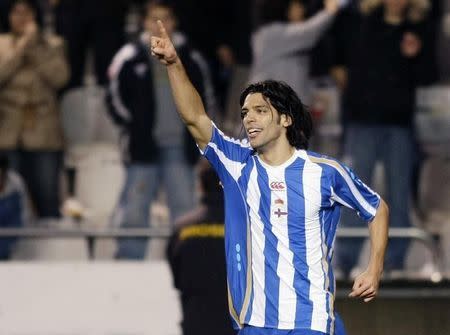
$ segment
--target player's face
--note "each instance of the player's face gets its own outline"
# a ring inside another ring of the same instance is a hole
[[[274,144],[281,140],[286,140],[286,127],[290,125],[290,120],[283,114],[280,115],[267,99],[265,99],[261,93],[254,93],[247,96],[243,104],[241,114],[244,126],[250,143],[253,149],[260,151],[270,148]]]
[[[157,19],[162,21],[169,36],[175,31],[176,27],[176,21],[171,9],[163,6],[154,5],[150,7],[145,20],[145,29],[155,36],[159,36],[159,31],[160,33],[159,27],[157,24]]]

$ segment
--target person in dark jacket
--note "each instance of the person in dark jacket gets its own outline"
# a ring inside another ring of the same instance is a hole
[[[87,51],[89,48],[93,56],[93,66],[97,84],[104,86],[107,84],[107,79],[106,70],[114,55],[125,42],[125,25],[126,14],[129,8],[130,1],[126,0],[98,0],[94,1],[84,0],[49,0],[53,12],[55,31],[67,41],[67,52],[70,65],[71,76],[66,88],[69,89],[81,87],[84,83],[84,77],[87,60]]]
[[[390,205],[390,221],[392,227],[409,227],[411,185],[415,151],[412,128],[415,97],[415,90],[418,86],[430,83],[435,75],[430,56],[431,51],[429,29],[426,23],[427,2],[411,0],[362,0],[361,5],[362,15],[360,19],[360,28],[354,36],[351,57],[348,67],[348,83],[344,85],[343,102],[346,130],[345,153],[351,160],[350,164],[363,180],[371,180],[376,162],[381,161],[385,167],[387,201]],[[336,249],[337,263],[343,271],[349,273],[356,264],[362,241],[353,239],[340,239]],[[386,270],[402,270],[408,246],[408,239],[392,239],[389,244],[385,266]],[[359,224],[345,212],[342,223],[351,226]]]
[[[200,92],[205,92],[206,87],[210,85],[208,69],[201,55],[189,46],[184,35],[176,32],[176,19],[172,8],[168,3],[152,1],[147,4],[145,11],[145,30],[139,41],[125,45],[115,56],[109,68],[110,85],[107,100],[111,117],[122,129],[122,141],[125,148],[124,159],[126,166],[126,180],[117,206],[112,217],[112,224],[124,227],[146,227],[149,222],[149,207],[162,183],[165,187],[172,221],[193,206],[193,165],[200,156],[193,140],[185,129],[177,114],[165,68],[151,58],[148,49],[149,37],[157,30],[156,19],[165,22],[170,33],[177,42],[177,50],[187,65],[187,69]],[[120,239],[116,258],[141,259],[145,257],[147,240],[143,239]]]
[[[203,158],[198,165],[198,173],[200,185],[201,201],[198,207],[185,214],[176,221],[177,230],[170,239],[167,252],[175,287],[180,291],[183,319],[181,324],[183,335],[200,335],[204,334],[227,335],[235,334],[228,314],[224,239],[224,204],[223,191],[216,174],[207,161]]]

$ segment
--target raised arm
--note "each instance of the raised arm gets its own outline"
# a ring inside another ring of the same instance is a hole
[[[378,292],[379,282],[380,281],[383,269],[384,257],[388,239],[388,218],[389,212],[386,204],[381,198],[375,217],[369,225],[370,241],[371,245],[370,252],[369,264],[366,270],[355,279],[352,291],[349,296],[363,298],[364,302],[368,302],[375,298]]]
[[[253,40],[255,52],[258,53],[259,49],[262,54],[260,56],[266,59],[272,59],[284,55],[300,51],[307,51],[312,48],[323,35],[332,22],[335,15],[339,9],[338,0],[324,0],[325,8],[304,22],[295,22],[284,24],[267,25],[258,32],[253,35]],[[267,46],[262,49],[261,45]]]
[[[210,140],[212,135],[212,123],[210,119],[207,115],[201,98],[188,77],[181,61],[177,54],[172,42],[167,33],[162,22],[158,20],[158,24],[160,31],[160,37],[151,36],[151,51],[152,55],[158,58],[162,64],[166,65],[173,96],[177,107],[178,112],[186,126],[200,148],[202,150],[206,147]]]

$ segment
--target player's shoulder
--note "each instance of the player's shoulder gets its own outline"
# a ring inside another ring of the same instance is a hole
[[[323,154],[311,151],[307,151],[306,153],[308,158],[311,163],[317,164],[328,173],[332,174],[339,173],[341,174],[345,172],[347,166],[337,159],[333,157]]]
[[[213,129],[213,140],[216,136],[217,137],[221,139],[226,143],[233,145],[238,146],[251,152],[253,152],[253,150],[248,140],[249,139],[243,138],[244,139],[235,138],[226,134],[213,122],[212,121]]]

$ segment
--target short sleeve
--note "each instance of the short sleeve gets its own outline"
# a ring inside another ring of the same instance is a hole
[[[226,136],[213,124],[213,133],[210,141],[202,153],[211,164],[216,171],[222,181],[225,181],[226,177],[230,177],[236,181],[239,178],[242,168],[249,157],[252,153],[252,150],[248,143],[244,141],[234,139]]]
[[[367,222],[369,222],[375,217],[380,201],[380,196],[369,187],[361,181],[351,169],[342,163],[336,163],[334,167],[334,176],[332,186],[332,191],[331,198],[342,205],[355,210],[360,217]]]

